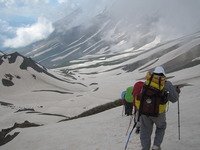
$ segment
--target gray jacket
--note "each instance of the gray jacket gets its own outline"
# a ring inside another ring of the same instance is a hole
[[[175,88],[170,81],[166,81],[165,84],[164,89],[165,87],[165,90],[169,91],[170,97],[169,101],[170,100],[173,104],[174,103],[179,100],[179,94],[177,93]]]

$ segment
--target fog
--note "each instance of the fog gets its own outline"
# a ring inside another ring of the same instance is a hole
[[[118,24],[118,30],[123,33],[128,33],[132,39],[131,41],[136,41],[146,34],[150,34],[161,37],[162,40],[169,40],[200,31],[200,1],[198,0],[149,0],[100,0],[96,1],[92,0],[55,0],[51,1],[47,0],[37,1],[39,0],[29,1],[24,1],[20,0],[18,1],[8,0],[6,1],[0,1],[1,16],[0,23],[0,40],[0,49],[3,45],[9,47],[21,47],[41,39],[41,38],[32,37],[34,30],[30,34],[26,34],[26,39],[21,33],[26,33],[23,30],[29,29],[39,23],[39,18],[43,18],[50,24],[68,15],[79,8],[80,12],[69,25],[68,28],[69,29],[75,26],[84,25],[89,25],[92,18],[101,13],[103,13],[111,18],[112,21]],[[44,38],[51,34],[51,28],[44,33],[47,33]],[[41,35],[43,31],[37,29],[38,34]],[[31,40],[27,41],[27,39],[35,39]],[[21,41],[21,46],[18,41]]]
[[[131,24],[132,29],[138,26],[146,24],[148,24],[150,28],[151,26],[152,32],[157,32],[155,33],[160,34],[166,38],[174,38],[196,32],[200,30],[200,1],[198,0],[190,0],[192,1],[184,0],[152,0],[154,1],[146,0],[125,0],[127,1],[121,0],[116,0],[113,6],[114,7],[111,7],[109,11],[109,15],[116,20],[121,20],[122,18],[124,23]]]

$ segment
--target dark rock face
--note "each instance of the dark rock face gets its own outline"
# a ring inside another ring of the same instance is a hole
[[[48,71],[46,68],[30,58],[28,58],[22,55],[17,52],[11,54],[7,54],[0,56],[0,66],[4,63],[12,64],[12,65],[16,63],[15,68],[16,67],[22,70],[27,70],[28,66],[29,67],[33,69],[37,72],[39,73],[43,73],[51,77],[61,81],[67,82],[67,81],[57,77],[50,73]],[[5,73],[4,78],[1,79],[4,86],[13,86],[14,84],[13,78],[14,80],[14,78],[18,79],[22,79],[21,78],[20,76],[16,74],[12,74],[8,72],[6,72],[4,71],[6,70],[0,70]],[[18,62],[16,62],[18,57],[24,58],[20,65]],[[37,75],[35,74],[31,74],[31,75],[35,80],[37,79]],[[8,64],[7,71],[9,71],[9,66]]]
[[[19,124],[20,123],[16,123],[13,125],[14,126],[6,129],[2,129],[0,133],[0,146],[1,146],[9,142],[15,138],[20,132],[16,132],[13,134],[12,135],[8,134],[8,133],[17,128],[22,128],[33,127],[42,126],[34,123],[30,123],[29,121],[24,121],[23,123]]]
[[[23,62],[22,63],[19,67],[21,68],[19,69],[26,70],[27,70],[28,67],[30,67],[37,71],[38,72],[45,72],[47,69],[44,67],[40,65],[40,67],[37,62],[36,62],[30,58],[25,57],[17,52],[14,52],[14,53],[6,55],[1,56],[0,59],[0,65],[5,61],[2,59],[8,59],[9,64],[12,64],[16,62],[17,57],[21,57],[23,58]]]
[[[5,86],[10,87],[8,86],[13,86],[15,84],[10,80],[6,79],[2,79],[2,84]]]

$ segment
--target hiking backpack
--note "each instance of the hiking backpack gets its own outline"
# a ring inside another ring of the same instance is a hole
[[[141,93],[142,88],[144,84],[144,82],[140,81],[139,81],[134,84],[134,88],[133,92],[134,100],[133,104],[136,109],[137,109],[136,104],[137,95]]]
[[[133,86],[129,87],[126,89],[125,100],[125,101],[129,103],[133,103]]]
[[[142,88],[140,93],[137,95],[135,103],[136,107],[139,111],[140,114],[144,114],[144,115],[157,117],[159,114],[164,112],[166,108],[166,104],[168,100],[168,95],[167,91],[164,90],[164,86],[166,79],[164,76],[157,75],[155,74],[147,73],[146,78],[146,80]]]
[[[126,91],[124,91],[121,93],[122,105],[126,104],[125,103],[124,100],[125,102],[125,97]]]

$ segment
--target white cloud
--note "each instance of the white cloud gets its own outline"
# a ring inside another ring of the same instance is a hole
[[[1,20],[0,18],[0,29],[2,33],[6,32],[10,32],[12,29],[11,25],[10,27],[9,25],[5,20]]]
[[[15,48],[26,46],[30,44],[39,40],[41,40],[47,38],[54,30],[52,23],[47,20],[47,19],[40,17],[38,20],[38,22],[36,24],[30,25],[23,27],[18,28],[16,31],[16,38],[6,39],[4,43],[4,47],[8,47]]]
[[[49,3],[50,0],[30,0],[32,1],[28,0],[16,0],[18,1],[14,0],[0,0],[0,2],[5,4],[6,6],[10,5],[21,4],[19,3],[23,4],[22,3],[28,4],[28,3],[33,4],[36,3],[34,4],[39,3],[45,2],[43,3]]]
[[[49,3],[50,0],[32,0],[33,3],[39,3],[44,2],[45,3]],[[30,0],[26,0],[27,3],[31,3],[31,1]]]
[[[4,3],[6,7],[9,7],[15,3],[15,1],[13,0],[0,0],[0,3]]]
[[[67,0],[57,0],[59,4],[60,3],[65,3],[69,1]]]
[[[139,24],[148,28],[152,31],[162,35],[166,38],[177,38],[181,36],[193,33],[200,30],[200,21],[199,12],[200,1],[198,0],[186,1],[188,0],[170,0],[164,1],[156,0],[152,1],[146,0],[126,0],[126,2],[123,0],[117,0],[115,4],[109,10],[110,16],[116,20],[122,20],[123,18],[123,23],[121,28],[124,30],[124,28],[128,29],[126,22],[128,25],[132,24],[129,30],[131,34],[138,31],[133,29]],[[119,11],[122,10],[124,11]]]

